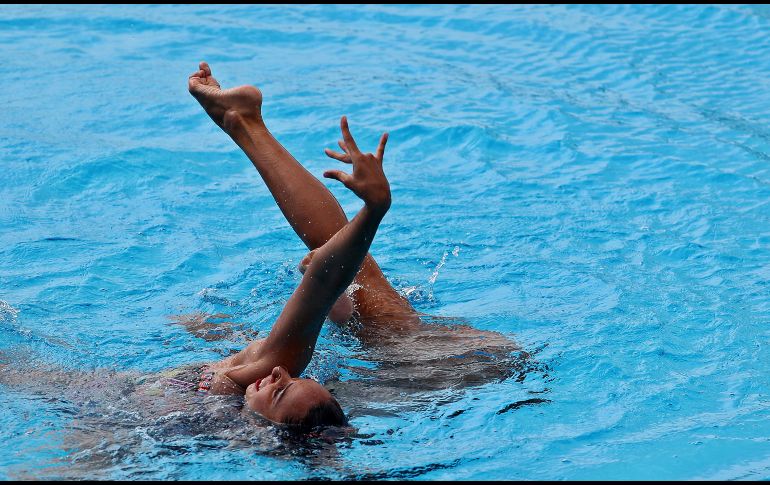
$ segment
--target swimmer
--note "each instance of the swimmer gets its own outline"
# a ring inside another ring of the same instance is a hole
[[[257,169],[289,223],[310,251],[298,265],[304,277],[265,339],[257,340],[253,329],[236,327],[224,314],[171,317],[197,337],[207,340],[243,341],[244,350],[213,364],[191,364],[152,373],[106,368],[87,370],[53,366],[24,349],[0,355],[0,385],[74,405],[73,415],[89,420],[86,433],[73,432],[74,445],[68,449],[88,449],[88,458],[76,460],[83,466],[103,469],[103,460],[113,460],[112,447],[101,453],[80,439],[125,443],[123,431],[138,426],[160,436],[212,434],[223,440],[253,444],[249,425],[260,423],[257,414],[276,423],[292,424],[304,430],[321,425],[345,425],[348,420],[330,390],[344,402],[351,417],[373,412],[370,403],[375,400],[378,414],[384,401],[393,410],[435,401],[438,390],[443,401],[462,394],[442,392],[516,377],[520,382],[531,372],[547,372],[505,335],[470,327],[462,319],[421,315],[390,284],[367,251],[390,204],[389,184],[381,166],[388,137],[383,135],[374,154],[363,153],[350,132],[346,118],[341,119],[340,151],[326,150],[328,157],[353,166],[353,174],[329,169],[324,176],[340,181],[363,200],[363,207],[350,222],[333,195],[277,142],[264,125],[261,113],[262,95],[251,85],[222,91],[205,62],[189,79],[189,89],[213,120],[239,144]],[[318,335],[326,318],[353,334],[362,345],[356,347],[350,363],[341,363],[357,378],[327,381],[325,387],[310,379],[299,378],[312,358]],[[143,450],[144,440],[139,433],[132,447]],[[232,395],[213,399],[209,394]]]
[[[327,170],[323,176],[337,180],[363,200],[364,204],[356,216],[348,223],[339,204],[323,185],[296,162],[271,135],[262,120],[261,111],[262,95],[256,87],[247,86],[223,90],[212,76],[208,64],[200,63],[200,69],[189,77],[189,90],[215,122],[245,151],[260,173],[295,230],[315,253],[308,259],[302,280],[292,295],[266,338],[249,344],[243,351],[211,366],[201,380],[201,387],[215,394],[243,394],[249,407],[271,421],[311,427],[319,425],[344,425],[346,421],[339,404],[326,389],[314,380],[298,377],[310,362],[323,322],[332,309],[345,304],[338,301],[358,273],[381,221],[391,205],[390,187],[382,167],[388,135],[383,133],[375,153],[364,153],[359,149],[344,116],[340,122],[343,154],[328,151],[328,155],[352,166],[352,174],[337,170]],[[330,214],[318,214],[318,205]]]
[[[243,394],[248,407],[272,421],[312,427],[320,425],[345,425],[346,419],[339,404],[327,389],[312,379],[298,378],[311,360],[317,339],[326,317],[340,325],[354,318],[360,323],[356,333],[360,340],[373,346],[394,342],[392,349],[411,341],[410,336],[425,334],[440,354],[440,359],[428,349],[425,361],[446,360],[453,369],[458,365],[450,359],[467,354],[480,355],[485,364],[495,352],[477,350],[493,347],[506,353],[519,348],[501,334],[473,329],[465,324],[450,328],[424,324],[409,302],[393,288],[368,251],[381,221],[391,205],[390,187],[382,168],[388,133],[382,135],[375,153],[363,153],[350,131],[346,117],[341,117],[339,151],[324,149],[328,157],[352,166],[352,174],[337,170],[326,170],[324,177],[337,180],[363,200],[364,206],[350,222],[339,203],[327,188],[301,165],[270,133],[262,118],[262,93],[257,87],[247,85],[223,90],[206,62],[201,62],[198,70],[189,77],[189,91],[215,123],[243,150],[258,171],[290,225],[311,252],[299,263],[303,277],[266,338],[252,342],[240,352],[208,367],[199,387],[215,394]],[[352,282],[354,291],[344,293]],[[453,343],[443,347],[439,341]]]

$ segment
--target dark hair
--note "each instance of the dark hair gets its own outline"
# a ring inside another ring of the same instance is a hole
[[[304,417],[300,418],[289,418],[283,423],[303,431],[307,431],[318,427],[329,426],[347,426],[348,422],[337,400],[333,396],[331,398],[320,403],[310,409]]]

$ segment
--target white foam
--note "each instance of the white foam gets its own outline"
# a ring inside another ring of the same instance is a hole
[[[449,251],[444,251],[443,255],[440,261],[435,268],[429,280],[429,285],[430,287],[428,296],[432,301],[433,297],[433,287],[439,275],[439,270],[445,265],[447,258],[450,253]],[[459,246],[455,246],[451,252],[453,256],[458,257],[460,249]]]
[[[13,307],[8,303],[0,299],[0,322],[11,322],[15,321],[18,316],[19,310]]]

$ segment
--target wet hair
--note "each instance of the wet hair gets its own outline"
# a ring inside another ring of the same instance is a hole
[[[303,418],[288,418],[284,423],[297,430],[306,431],[312,430],[320,427],[333,426],[348,426],[348,421],[337,400],[333,398],[324,401],[311,408]]]

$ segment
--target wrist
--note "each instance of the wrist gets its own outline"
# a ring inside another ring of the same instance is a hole
[[[376,216],[382,219],[389,209],[391,204],[390,198],[386,198],[388,199],[377,201],[365,201],[365,207],[371,214]]]

